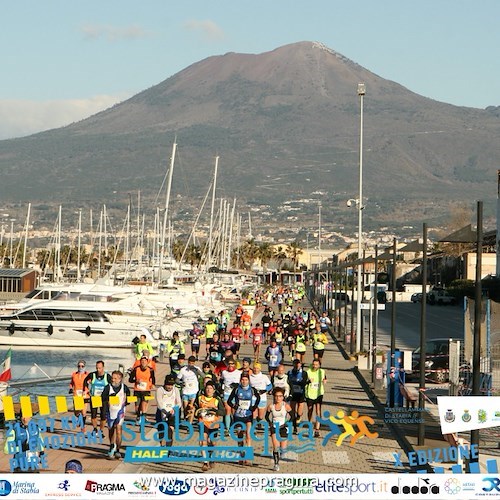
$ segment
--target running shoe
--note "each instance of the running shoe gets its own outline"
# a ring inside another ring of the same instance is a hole
[[[208,463],[204,463],[202,467],[202,471],[206,472],[207,471],[209,470],[209,465]]]
[[[280,469],[280,468],[279,464],[276,463],[273,468],[274,471],[279,471]]]
[[[110,448],[109,453],[108,451],[107,458],[109,459],[113,459],[116,451],[116,445],[112,445]]]
[[[117,451],[114,456],[115,459],[120,460],[122,458],[122,454],[118,451]]]

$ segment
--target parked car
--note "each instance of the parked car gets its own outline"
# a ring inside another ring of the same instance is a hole
[[[445,289],[439,288],[433,288],[427,295],[427,302],[432,305],[436,304],[439,305],[455,305],[457,302],[455,297],[449,295]]]
[[[426,355],[425,366],[426,378],[438,383],[443,383],[449,381],[449,350],[450,340],[460,340],[462,339],[439,338],[427,340],[426,345]],[[417,347],[412,353],[412,368],[411,377],[418,377],[420,372],[420,347]],[[463,364],[463,341],[461,341],[461,357],[460,364]]]
[[[421,293],[413,293],[411,297],[411,302],[414,303],[421,303],[423,294]]]

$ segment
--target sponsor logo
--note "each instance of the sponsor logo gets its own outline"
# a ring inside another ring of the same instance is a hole
[[[190,489],[190,485],[186,481],[176,480],[174,482],[170,482],[164,481],[159,487],[159,491],[167,495],[176,496],[186,494]]]
[[[138,489],[142,491],[149,491],[150,489],[148,485],[143,483],[140,481],[134,481],[133,485]]]
[[[98,483],[94,481],[88,480],[87,481],[85,486],[85,490],[94,493],[105,495],[111,495],[115,492],[121,491],[125,491],[125,487],[123,483]]]
[[[444,484],[444,489],[448,494],[453,495],[458,494],[461,490],[461,486],[460,481],[456,478],[453,477],[446,480]]]
[[[36,482],[24,481],[15,481],[12,486],[12,494],[26,494],[30,495],[35,494],[39,494],[39,488],[35,487]]]
[[[398,486],[391,486],[391,493],[396,495],[399,494],[411,494],[415,495],[424,494],[439,494],[440,490],[439,486],[435,484],[430,484],[430,479],[426,478],[417,478],[417,482],[416,484],[412,481],[413,484],[403,484],[411,478],[403,478],[405,479],[398,478]]]
[[[6,496],[10,494],[12,489],[11,483],[9,481],[5,480],[0,480],[0,496]]]
[[[70,486],[70,484],[68,480],[65,480],[60,483],[59,482],[58,489],[60,489],[66,491],[68,491]]]
[[[496,477],[488,477],[483,479],[483,482],[485,482],[488,484],[481,489],[485,492],[492,492],[490,491],[500,492],[500,478]]]
[[[452,410],[450,409],[448,409],[445,414],[444,418],[447,423],[451,423],[455,421],[455,416]]]

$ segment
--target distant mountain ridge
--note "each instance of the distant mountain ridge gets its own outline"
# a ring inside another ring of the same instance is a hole
[[[80,204],[85,200],[128,202],[128,194],[140,189],[145,198],[153,199],[164,176],[174,136],[179,144],[179,161],[174,174],[174,192],[194,197],[202,196],[209,186],[215,154],[220,155],[220,188],[228,197],[237,196],[241,202],[281,204],[285,201],[311,197],[316,191],[328,192],[326,210],[341,214],[346,211],[345,200],[356,196],[358,179],[359,121],[360,104],[356,91],[358,82],[365,82],[367,90],[364,102],[364,192],[372,207],[366,214],[369,223],[381,224],[446,214],[453,210],[454,203],[477,199],[492,200],[496,194],[496,170],[500,165],[500,108],[492,106],[484,110],[449,105],[420,96],[398,84],[380,77],[318,42],[298,42],[261,54],[227,54],[208,58],[193,64],[162,82],[109,109],[72,125],[23,138],[0,141],[0,195],[3,200],[55,201]]]

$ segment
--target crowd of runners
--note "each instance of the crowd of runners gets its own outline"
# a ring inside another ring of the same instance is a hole
[[[157,358],[146,338],[141,336],[135,347],[135,362],[125,375],[120,371],[106,372],[103,361],[97,361],[95,371],[87,372],[85,361],[81,360],[71,379],[70,392],[87,398],[93,432],[108,428],[110,444],[108,459],[122,458],[122,430],[130,385],[137,400],[135,407],[136,425],[157,424],[160,446],[172,446],[176,419],[187,421],[191,424],[203,423],[203,440],[198,444],[208,451],[201,470],[206,471],[215,466],[208,449],[214,447],[223,434],[227,439],[229,428],[237,429],[238,446],[252,446],[252,432],[268,430],[273,448],[273,469],[279,471],[280,457],[286,452],[287,440],[290,432],[297,434],[301,421],[308,420],[314,427],[314,437],[320,437],[320,425],[316,418],[320,417],[326,380],[326,371],[321,367],[331,321],[326,312],[318,316],[313,310],[301,307],[303,291],[299,289],[278,288],[272,291],[257,294],[253,304],[238,304],[233,311],[223,310],[210,316],[205,324],[194,323],[190,332],[174,333],[163,348],[171,371],[158,385],[155,377]],[[154,421],[147,422],[150,399],[157,401]],[[103,407],[93,408],[91,396],[102,396]],[[74,413],[82,415],[84,431],[87,408]],[[240,465],[251,465],[242,452]],[[240,354],[243,345],[249,346],[243,349],[248,355]]]

